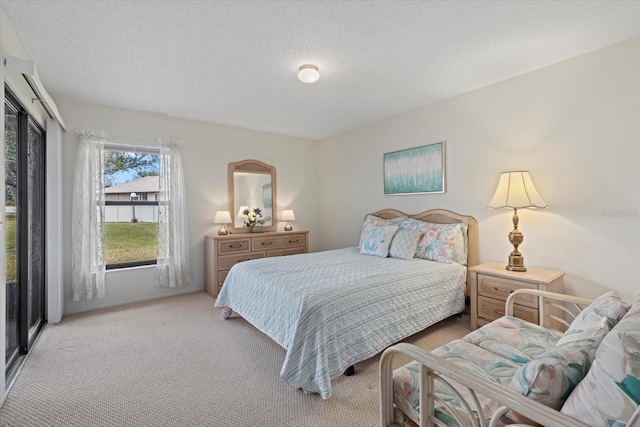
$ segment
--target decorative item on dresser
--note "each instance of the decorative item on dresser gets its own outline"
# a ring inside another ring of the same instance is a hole
[[[283,221],[287,221],[287,223],[284,228],[285,231],[290,231],[294,230],[290,222],[295,220],[295,215],[293,210],[283,210],[282,213],[282,219]]]
[[[563,272],[538,268],[530,268],[525,272],[518,272],[506,270],[504,264],[496,262],[488,262],[470,268],[471,298],[471,330],[475,329],[503,316],[506,298],[517,289],[526,288],[559,293],[563,293]],[[532,323],[538,323],[538,319],[543,317],[544,307],[540,307],[538,299],[529,295],[522,295],[515,298],[514,311],[514,316]],[[548,314],[562,318],[562,310],[557,307],[548,307]],[[551,319],[551,324],[546,326],[563,331],[564,325]]]
[[[217,211],[214,218],[214,223],[221,224],[221,226],[218,232],[218,235],[226,235],[229,233],[227,227],[226,229],[226,224],[230,224],[232,222],[231,217],[229,211]]]
[[[298,230],[294,232],[264,232],[259,234],[243,233],[224,235],[205,235],[206,290],[213,298],[217,296],[231,267],[237,263],[249,260],[270,257],[308,253],[308,231]]]

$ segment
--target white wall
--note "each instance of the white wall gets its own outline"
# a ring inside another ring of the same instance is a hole
[[[640,281],[635,270],[639,259],[640,225],[640,39],[636,39],[410,112],[322,141],[320,147],[320,188],[321,248],[325,249],[357,245],[361,221],[365,213],[385,208],[396,208],[412,214],[433,208],[444,208],[472,215],[479,221],[479,261],[505,261],[511,248],[506,235],[511,229],[512,210],[486,210],[501,171],[524,169],[531,172],[537,188],[550,206],[548,210],[519,210],[520,228],[526,238],[520,249],[525,258],[525,265],[557,269],[565,272],[565,292],[592,298],[607,289],[614,289],[630,299],[640,292]],[[382,153],[438,142],[446,139],[446,194],[383,196]]]
[[[252,158],[276,166],[278,209],[294,209],[296,213],[296,228],[310,230],[310,250],[317,250],[319,234],[317,154],[318,145],[317,141],[183,119],[87,103],[56,97],[56,102],[69,130],[63,138],[63,181],[64,255],[64,312],[70,313],[145,299],[204,289],[204,235],[217,232],[218,226],[213,223],[214,211],[228,209],[227,180],[227,166],[229,162]],[[182,140],[181,152],[183,160],[187,202],[192,271],[192,285],[175,289],[154,288],[155,267],[143,267],[107,272],[107,298],[97,300],[72,302],[71,279],[71,213],[73,178],[78,140],[74,130],[81,128],[104,130],[108,139],[149,145],[156,143],[157,138],[170,137]],[[280,222],[279,229],[286,225]]]

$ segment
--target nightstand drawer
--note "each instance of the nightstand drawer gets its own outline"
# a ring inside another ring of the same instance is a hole
[[[226,271],[220,271],[218,274],[218,294],[221,289],[228,274],[228,270],[224,270]]]
[[[289,255],[302,254],[306,252],[306,250],[303,246],[299,248],[293,248],[283,249],[269,250],[267,254],[268,257],[284,256]]]
[[[265,252],[254,252],[246,254],[229,256],[219,256],[219,264],[218,266],[219,270],[228,270],[234,265],[238,263],[250,260],[256,259],[260,259],[265,257]]]
[[[518,289],[525,288],[537,289],[537,286],[515,281],[481,274],[478,274],[478,294],[502,301],[506,301],[507,297],[513,292]],[[533,308],[538,308],[538,300],[535,296],[529,295],[521,295],[516,298],[515,303],[521,305]]]
[[[250,239],[237,239],[239,240],[218,241],[219,249],[219,253],[222,254],[238,252],[251,251]]]
[[[281,248],[298,247],[306,247],[306,234],[293,234],[289,236],[281,236]]]
[[[252,250],[255,251],[273,249],[279,248],[279,236],[269,236],[271,237],[252,238]]]
[[[504,301],[497,300],[480,296],[478,296],[478,318],[483,318],[489,320],[489,321],[497,319],[505,314],[505,305]],[[538,323],[538,311],[530,308],[514,305],[514,316],[532,323]]]

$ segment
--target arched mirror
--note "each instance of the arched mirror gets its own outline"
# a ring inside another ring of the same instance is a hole
[[[262,231],[275,231],[277,227],[277,214],[276,171],[275,167],[256,160],[249,159],[238,162],[228,163],[228,179],[229,207],[233,222],[230,228],[232,233],[240,233],[249,231],[245,224],[248,212],[251,219],[257,208],[262,216],[256,219],[262,223]]]

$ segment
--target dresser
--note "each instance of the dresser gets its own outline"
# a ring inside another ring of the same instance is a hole
[[[205,284],[206,290],[213,298],[217,296],[231,267],[236,264],[244,261],[262,258],[307,253],[308,249],[308,231],[302,230],[288,232],[281,231],[256,233],[245,233],[222,235],[205,235]]]
[[[563,293],[563,279],[564,273],[558,271],[528,267],[526,272],[518,272],[506,270],[504,263],[488,262],[470,268],[471,284],[470,294],[471,302],[471,329],[474,330],[504,315],[505,311],[505,302],[510,293],[522,288],[535,289],[559,293]],[[538,298],[530,295],[517,296],[514,302],[514,316],[533,323],[538,323],[539,315]],[[562,318],[562,311],[555,307],[549,307],[546,312]],[[550,326],[564,331],[564,326],[559,322],[552,321]]]

